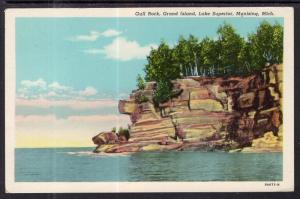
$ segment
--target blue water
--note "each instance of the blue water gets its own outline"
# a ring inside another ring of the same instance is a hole
[[[43,149],[15,149],[15,180],[21,182],[84,182],[107,181],[277,181],[282,180],[282,153],[257,153],[257,154],[214,152],[201,152],[197,151],[191,152],[150,152],[130,154],[126,155],[118,154],[103,155],[90,153],[94,148],[47,148]]]

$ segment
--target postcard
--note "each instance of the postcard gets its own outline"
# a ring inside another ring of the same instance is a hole
[[[5,185],[8,193],[137,192],[273,192],[294,190],[294,24],[293,7],[163,7],[157,8],[135,7],[131,8],[62,8],[6,9],[5,14]]]

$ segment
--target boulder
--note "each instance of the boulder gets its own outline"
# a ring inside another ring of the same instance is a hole
[[[262,138],[254,139],[252,142],[252,143],[251,147],[244,148],[242,151],[243,152],[282,152],[282,140],[281,140],[276,136],[273,135],[273,132],[266,132]]]
[[[118,143],[119,140],[117,134],[113,132],[102,132],[92,138],[93,143],[97,145],[107,144],[111,144]]]
[[[113,148],[119,145],[113,144],[103,144],[98,146],[97,146],[95,150],[94,149],[94,153],[105,153],[109,151]]]

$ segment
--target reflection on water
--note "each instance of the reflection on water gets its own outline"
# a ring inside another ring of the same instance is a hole
[[[41,181],[48,182],[54,181],[61,182],[84,182],[107,181],[273,181],[282,180],[282,153],[276,153],[245,154],[241,153],[207,152],[188,152],[184,151],[180,152],[154,152],[127,154],[95,154],[90,152],[92,148],[61,148],[59,149],[16,149],[16,162],[15,160],[16,181],[41,182]]]

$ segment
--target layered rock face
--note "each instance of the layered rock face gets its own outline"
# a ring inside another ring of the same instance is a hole
[[[173,81],[173,90],[180,94],[164,103],[155,104],[153,99],[156,87],[156,82],[148,82],[143,90],[134,90],[131,94],[128,100],[119,100],[119,109],[120,113],[129,115],[132,123],[129,128],[130,136],[129,140],[119,139],[111,134],[111,132],[101,133],[93,138],[94,143],[98,145],[94,152],[116,153],[121,152],[156,151],[173,150],[192,150],[201,149],[210,150],[219,149],[223,150],[240,149],[245,147],[259,149],[258,139],[262,139],[266,133],[272,134],[273,138],[280,142],[277,138],[278,134],[283,135],[279,130],[282,124],[282,112],[281,108],[282,90],[282,69],[281,65],[274,65],[267,68],[258,74],[246,77],[213,78],[203,77],[187,77],[184,79],[178,79]],[[275,151],[281,151],[281,145],[279,142]],[[268,144],[261,144],[266,151]]]

